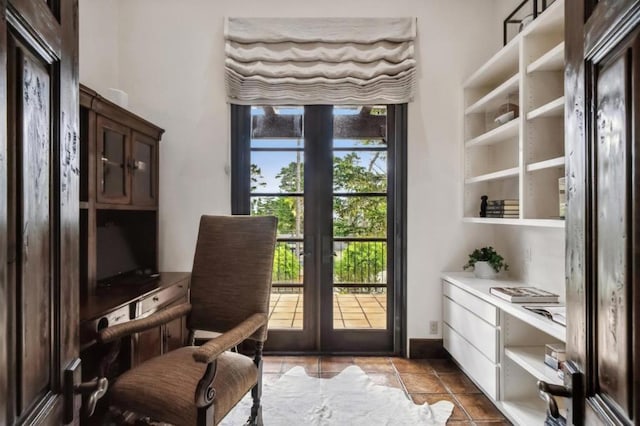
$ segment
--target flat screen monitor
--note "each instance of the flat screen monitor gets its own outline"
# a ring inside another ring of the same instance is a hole
[[[125,228],[114,223],[109,222],[102,226],[97,226],[97,280],[99,284],[117,279],[117,277],[126,275],[140,271],[143,267],[136,257],[130,238],[127,234]]]

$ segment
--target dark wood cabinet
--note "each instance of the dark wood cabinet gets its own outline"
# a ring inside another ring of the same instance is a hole
[[[159,142],[164,130],[150,122],[111,102],[89,88],[81,85],[80,90],[80,281],[82,296],[92,292],[101,285],[118,285],[126,281],[138,281],[141,276],[148,276],[158,271],[157,253],[158,209],[158,176]]]
[[[93,200],[97,208],[143,209],[148,210],[158,208],[158,150],[159,142],[164,130],[157,126],[106,99],[88,87],[80,85],[81,94],[80,103],[81,108],[82,144],[85,150],[81,156],[83,163],[81,167],[82,183],[86,183],[81,192],[84,201],[89,203]]]
[[[80,337],[83,380],[87,381],[97,377],[105,377],[111,381],[130,368],[178,347],[186,340],[186,319],[180,318],[167,324],[134,334],[114,343],[103,345],[96,344],[96,334],[101,329],[141,318],[188,301],[189,273],[161,272],[157,277],[158,265],[158,175],[159,143],[163,130],[157,126],[109,101],[94,91],[80,85],[80,251]],[[83,419],[86,424],[101,424],[108,410],[108,398],[99,402],[95,416]]]

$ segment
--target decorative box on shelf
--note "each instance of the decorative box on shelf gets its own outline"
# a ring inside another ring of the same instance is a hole
[[[566,360],[566,349],[564,343],[553,343],[545,345],[545,352],[544,363],[550,367],[556,370],[561,370],[563,364]]]

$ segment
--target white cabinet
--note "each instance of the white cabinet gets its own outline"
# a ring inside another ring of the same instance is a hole
[[[564,86],[563,82],[564,56],[564,0],[556,0],[551,6],[465,81],[463,86],[465,107],[464,120],[464,220],[468,222],[513,224],[552,227],[564,227],[564,221],[560,219],[558,179],[564,176]],[[492,200],[519,200],[519,218],[479,218],[481,198],[485,194]],[[494,123],[494,118],[500,113],[499,108],[506,104],[518,104],[519,116],[503,124]]]
[[[547,343],[565,342],[566,336],[565,327],[525,309],[520,305],[507,302],[490,294],[490,288],[494,286],[511,286],[526,285],[519,282],[478,279],[467,273],[448,273],[443,276],[443,340],[445,348],[465,372],[512,422],[519,425],[543,424],[546,411],[543,401],[539,400],[536,383],[538,379],[557,384],[563,384],[556,372],[544,364],[544,348]]]

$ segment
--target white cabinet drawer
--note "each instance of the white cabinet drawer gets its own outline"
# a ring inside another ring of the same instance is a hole
[[[488,359],[494,363],[498,363],[498,330],[492,325],[479,318],[469,311],[452,300],[445,296],[443,299],[443,320],[447,324],[477,349],[485,355]]]
[[[498,386],[499,366],[495,365],[468,342],[446,324],[443,327],[443,340],[444,346],[447,350],[460,365],[463,369],[493,400],[497,400],[498,396]]]
[[[495,326],[498,326],[498,311],[495,306],[446,281],[443,281],[443,294],[453,300],[458,304],[464,307],[489,323]]]

